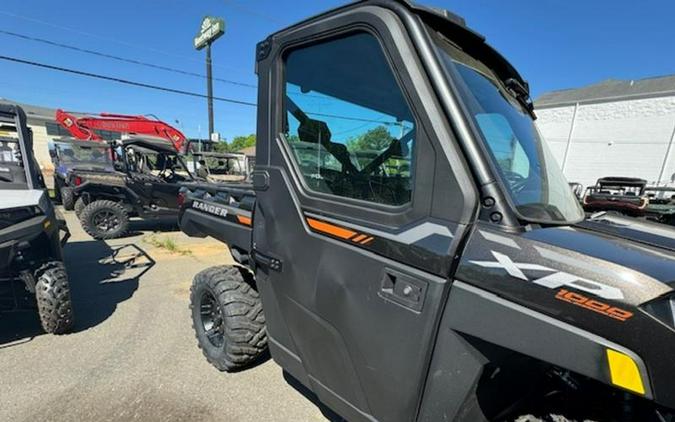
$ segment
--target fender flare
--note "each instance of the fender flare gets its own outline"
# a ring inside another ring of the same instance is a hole
[[[444,327],[520,353],[536,359],[586,376],[617,388],[612,384],[606,354],[608,349],[617,351],[631,357],[637,365],[645,387],[645,398],[654,399],[646,364],[636,353],[622,346],[590,332],[522,306],[476,287],[460,281],[454,281],[446,309],[448,326]]]

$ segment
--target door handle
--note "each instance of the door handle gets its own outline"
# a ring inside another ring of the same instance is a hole
[[[265,267],[278,272],[282,271],[282,262],[278,259],[269,256],[261,253],[254,249],[252,253],[252,257],[254,262],[261,267]]]
[[[379,296],[386,300],[392,301],[404,307],[417,312],[422,311],[428,285],[426,281],[420,280],[392,269],[385,268],[379,292]]]

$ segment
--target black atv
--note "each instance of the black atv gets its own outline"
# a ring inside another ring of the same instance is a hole
[[[66,210],[73,210],[78,199],[74,193],[73,187],[69,185],[71,180],[70,173],[75,170],[88,171],[113,172],[113,164],[112,157],[106,144],[89,141],[80,141],[72,139],[59,139],[53,141],[53,148],[50,149],[50,154],[54,168],[54,182],[55,198],[60,201],[63,206]]]
[[[110,239],[123,236],[128,231],[130,218],[153,219],[176,216],[178,211],[177,198],[180,184],[194,180],[182,158],[177,153],[171,144],[163,140],[147,138],[133,138],[111,143],[108,147],[115,158],[114,163],[115,172],[99,169],[74,169],[69,172],[69,183],[78,199],[75,204],[75,210],[85,231],[96,239]]]
[[[63,261],[62,246],[69,236],[65,221],[56,211],[50,200],[39,168],[33,155],[32,134],[26,125],[26,117],[20,106],[0,105],[0,287],[13,298],[10,303],[4,302],[3,311],[20,309],[25,294],[16,292],[14,286],[21,282],[27,291],[35,296],[42,326],[47,333],[61,334],[67,332],[73,325],[73,314],[68,276]]]

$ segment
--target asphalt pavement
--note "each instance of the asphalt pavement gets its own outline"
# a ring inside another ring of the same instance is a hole
[[[131,236],[113,241],[95,241],[82,231],[73,212],[64,212],[73,236],[66,247],[66,263],[70,277],[76,322],[73,334],[55,336],[43,334],[34,310],[0,315],[0,421],[325,421],[321,410],[285,381],[281,369],[269,360],[253,368],[233,374],[221,373],[206,362],[196,345],[188,307],[190,282],[196,273],[210,266],[232,262],[224,244],[211,240],[188,238],[167,224],[160,225],[161,232],[153,233],[158,226],[141,222],[133,224]]]

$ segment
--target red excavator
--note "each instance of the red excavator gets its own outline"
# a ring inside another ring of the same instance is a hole
[[[60,109],[56,111],[56,121],[71,133],[74,138],[82,140],[100,141],[104,139],[94,131],[99,130],[116,132],[139,135],[144,135],[162,138],[171,142],[177,152],[182,153],[184,148],[187,147],[187,139],[185,135],[177,129],[168,124],[157,119],[150,119],[144,116],[127,115],[106,113],[102,113],[96,116],[90,116],[78,117]]]

